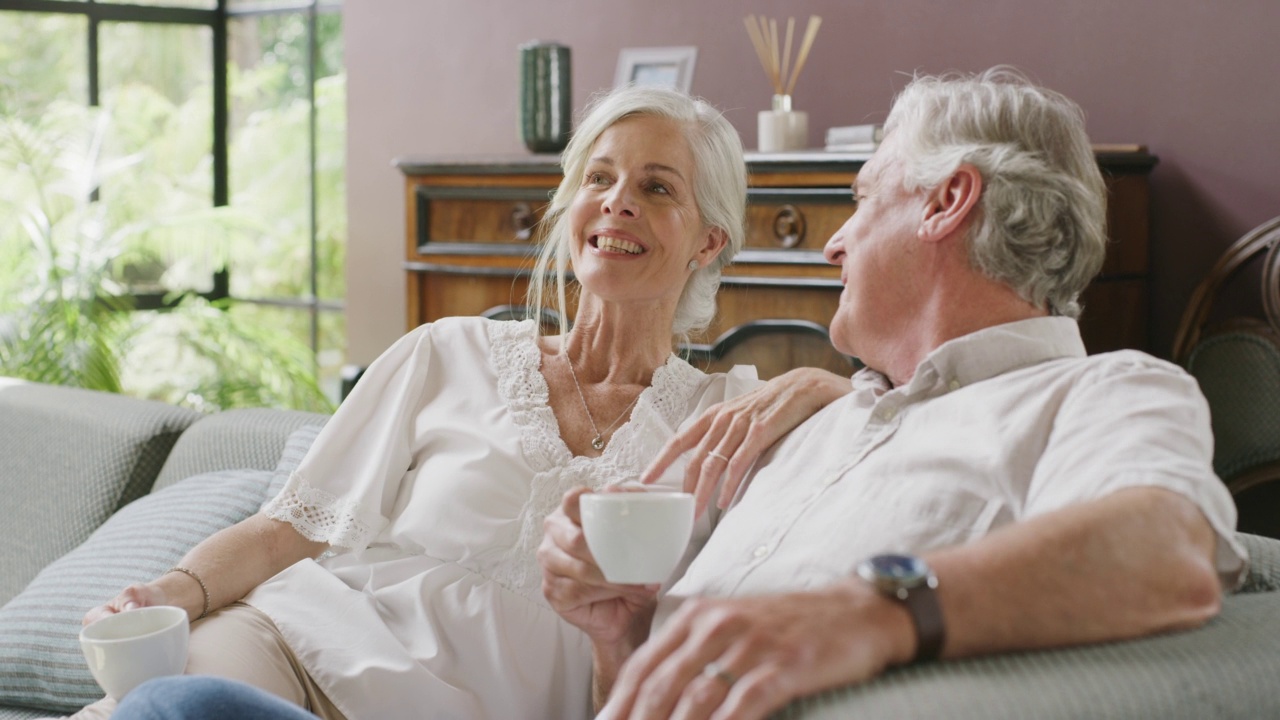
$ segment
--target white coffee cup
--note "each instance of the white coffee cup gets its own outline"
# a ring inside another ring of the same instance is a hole
[[[189,624],[186,610],[171,606],[152,606],[126,611],[105,617],[83,628],[79,636],[81,647],[93,676],[110,697],[119,700],[139,684],[156,677],[181,674],[185,668],[188,654]]]
[[[688,545],[694,522],[694,497],[689,493],[660,491],[587,493],[580,497],[581,519],[588,547],[608,582],[628,584],[652,584],[666,581],[679,563]]]

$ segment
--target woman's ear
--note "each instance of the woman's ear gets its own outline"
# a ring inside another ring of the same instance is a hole
[[[695,256],[701,266],[705,266],[713,261],[728,245],[728,235],[722,228],[711,226],[704,231],[703,244]]]
[[[983,181],[981,174],[975,166],[965,163],[957,168],[949,178],[928,193],[921,225],[918,233],[920,238],[929,241],[940,241],[955,234],[965,227],[981,196]]]

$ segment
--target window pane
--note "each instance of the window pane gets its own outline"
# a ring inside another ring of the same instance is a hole
[[[347,230],[345,174],[346,118],[346,79],[342,54],[341,15],[328,14],[317,17],[317,53],[318,61],[316,91],[317,119],[317,200],[318,296],[325,299],[341,299],[345,297],[345,253]]]
[[[3,316],[29,301],[41,282],[50,279],[51,264],[37,261],[41,256],[68,260],[78,255],[74,247],[54,248],[51,235],[35,233],[38,225],[23,224],[25,219],[36,216],[46,217],[51,233],[62,233],[75,222],[64,220],[82,199],[68,186],[77,153],[82,156],[92,121],[87,104],[87,20],[77,16],[0,11],[0,326],[5,322]]]
[[[310,295],[310,112],[307,66],[307,17],[302,13],[228,19],[229,84],[231,97],[229,182],[231,205],[237,212],[254,219],[259,230],[250,241],[253,252],[231,254],[231,295],[239,297],[304,297]]]
[[[212,9],[216,7],[216,0],[96,0],[97,2],[108,3],[124,3],[135,5],[154,7],[174,7],[208,9]]]
[[[205,411],[237,407],[279,407],[326,412],[331,411],[334,401],[328,399],[315,382],[315,359],[309,348],[310,311],[238,303],[224,310],[199,301],[188,303],[175,312],[136,312],[130,314],[137,324],[125,362],[122,383],[130,394],[184,405]]]
[[[105,144],[100,195],[112,227],[128,230],[124,250],[114,269],[117,278],[133,293],[212,288],[212,273],[222,265],[234,220],[226,213],[212,211],[212,32],[208,27],[114,22],[103,22],[100,27],[101,104],[112,120]]]
[[[336,405],[341,399],[341,370],[345,362],[347,340],[344,312],[325,311],[320,313],[319,336],[319,346],[316,353],[318,381],[327,398]]]
[[[60,100],[83,104],[88,102],[87,63],[87,19],[81,16],[58,14],[43,14],[0,10],[0,116],[37,119],[51,101]]]

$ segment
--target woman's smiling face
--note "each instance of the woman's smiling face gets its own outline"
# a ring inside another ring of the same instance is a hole
[[[612,302],[669,302],[673,309],[691,272],[689,262],[696,259],[700,268],[710,262],[723,246],[719,233],[703,224],[693,188],[696,169],[693,155],[677,121],[653,116],[635,116],[622,119],[607,129],[596,139],[568,212],[573,239],[570,250],[577,280],[593,295]]]

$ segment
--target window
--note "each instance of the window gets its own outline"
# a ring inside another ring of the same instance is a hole
[[[44,364],[60,368],[35,378],[112,389],[201,407],[264,403],[327,410],[298,386],[320,387],[330,406],[337,399],[345,333],[342,310],[345,239],[345,89],[340,2],[221,0],[131,0],[124,2],[65,0],[0,0],[0,209],[0,239],[0,375],[30,365],[35,346],[65,339],[68,352]],[[87,293],[66,291],[69,279],[92,286],[93,302],[79,304],[86,324],[69,329],[29,323],[33,303],[59,292],[83,301]],[[95,344],[87,328],[107,333],[95,339],[100,355],[115,353],[115,365],[71,371]]]

